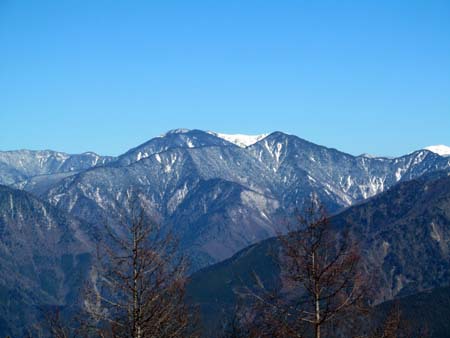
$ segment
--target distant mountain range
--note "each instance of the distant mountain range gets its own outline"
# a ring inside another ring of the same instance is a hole
[[[182,249],[190,256],[193,271],[227,259],[241,250],[284,231],[286,222],[295,210],[301,210],[313,198],[319,198],[332,215],[354,206],[337,217],[336,222],[346,227],[351,226],[363,243],[372,238],[366,257],[376,266],[381,262],[377,255],[381,255],[383,264],[380,268],[380,301],[442,283],[447,276],[447,231],[445,225],[447,214],[441,215],[435,195],[425,195],[422,179],[438,176],[450,168],[450,157],[446,156],[443,147],[424,149],[396,158],[356,156],[309,142],[298,137],[280,132],[255,136],[223,134],[198,130],[176,129],[150,140],[116,157],[102,156],[92,153],[73,155],[52,151],[31,151],[25,150],[0,152],[0,207],[0,272],[7,290],[0,294],[6,302],[0,302],[0,335],[18,318],[22,304],[66,304],[75,291],[74,275],[83,277],[88,273],[90,256],[95,247],[94,232],[101,232],[106,221],[114,227],[118,220],[130,212],[130,198],[137,197],[145,210],[164,227],[172,229],[179,238]],[[428,278],[420,267],[424,263],[435,267]],[[389,213],[391,202],[397,206],[395,211],[408,218]],[[438,186],[427,185],[428,190],[443,193]],[[410,266],[405,261],[409,254],[416,265]],[[265,260],[255,256],[254,265]],[[408,248],[408,241],[416,246]],[[17,303],[6,301],[17,298]]]
[[[98,165],[102,165],[112,160],[114,157],[100,156],[92,152],[88,152],[81,154],[71,155],[61,152],[46,150],[40,151],[22,150],[16,151],[0,151],[0,184],[10,185],[15,184],[19,184],[38,177],[59,174],[76,173]]]
[[[420,150],[398,158],[354,156],[329,148],[317,145],[297,137],[279,132],[259,136],[227,135],[197,130],[176,129],[150,140],[115,158],[104,157],[91,153],[71,155],[48,151],[40,152],[21,151],[0,153],[0,180],[14,187],[26,190],[73,216],[98,224],[107,221],[113,224],[119,217],[127,212],[127,200],[131,193],[138,195],[145,209],[165,226],[173,228],[192,257],[194,269],[223,260],[246,246],[282,231],[281,220],[297,208],[301,209],[313,196],[317,196],[332,213],[384,191],[399,182],[419,177],[425,173],[450,167],[450,159],[427,150]]]

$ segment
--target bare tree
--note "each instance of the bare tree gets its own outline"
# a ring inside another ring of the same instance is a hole
[[[124,222],[120,228],[115,231],[108,227],[108,235],[99,247],[97,264],[91,276],[93,280],[86,289],[85,308],[94,321],[95,332],[100,336],[141,338],[150,337],[193,337],[192,328],[196,320],[194,312],[185,304],[186,260],[179,252],[177,242],[171,234],[163,231],[157,224],[149,220],[149,218],[141,211],[132,215],[130,221]]]
[[[60,307],[47,307],[47,306],[40,309],[42,319],[38,322],[29,327],[25,336],[31,338],[31,337],[38,338],[42,337],[61,338],[87,338],[87,334],[80,325],[80,322],[75,318],[66,318],[68,317],[63,315]]]
[[[413,328],[408,321],[403,318],[402,313],[400,308],[400,304],[397,300],[392,306],[384,321],[381,326],[376,329],[368,338],[426,338],[430,336],[426,328]]]
[[[343,328],[344,324],[351,324],[348,314],[361,308],[364,293],[363,280],[359,265],[360,259],[357,247],[346,232],[336,232],[331,227],[330,221],[322,206],[313,203],[303,215],[297,217],[295,225],[289,229],[288,233],[279,237],[280,251],[277,261],[281,272],[282,290],[268,292],[262,281],[256,276],[257,286],[256,291],[252,290],[252,296],[256,299],[255,306],[256,317],[255,322],[259,321],[260,337],[272,336],[281,337],[303,337],[312,336],[320,338],[325,334],[324,328],[334,329],[333,337]]]
[[[228,320],[226,320],[223,326],[223,331],[220,335],[220,338],[247,338],[252,337],[250,328],[244,324],[244,320],[241,318],[242,314],[241,312],[242,308],[240,303],[233,308],[231,315]]]

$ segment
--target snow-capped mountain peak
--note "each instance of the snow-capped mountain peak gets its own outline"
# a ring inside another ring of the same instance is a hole
[[[208,133],[215,136],[223,139],[240,147],[244,148],[249,146],[263,139],[269,135],[268,133],[257,135],[234,134],[228,134],[218,133],[210,131],[208,131]]]
[[[437,154],[441,156],[450,156],[450,147],[445,145],[432,145],[434,146],[430,146],[423,148],[426,150],[428,150]]]

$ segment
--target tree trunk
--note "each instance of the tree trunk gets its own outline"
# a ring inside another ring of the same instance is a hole
[[[138,273],[137,269],[138,261],[138,249],[136,229],[134,229],[133,238],[133,249],[134,253],[133,262],[133,305],[134,309],[133,314],[133,336],[136,338],[141,338],[140,312],[139,306],[138,295]]]
[[[316,270],[317,272],[316,263],[316,254],[315,251],[312,255],[313,279],[314,277],[314,290],[315,312],[315,338],[320,338],[321,336],[321,324],[320,303],[320,286],[316,278]]]

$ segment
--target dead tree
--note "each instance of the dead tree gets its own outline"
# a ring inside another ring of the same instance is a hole
[[[284,337],[303,337],[312,336],[320,338],[326,335],[323,329],[333,327],[334,333],[330,336],[336,336],[346,323],[349,314],[359,308],[364,294],[363,282],[359,267],[360,259],[356,245],[352,242],[348,233],[332,229],[328,215],[324,211],[323,207],[313,203],[304,215],[297,216],[295,225],[289,229],[288,233],[279,237],[280,249],[278,259],[282,286],[281,290],[268,292],[261,281],[257,278],[258,289],[264,292],[252,291],[255,301],[256,321],[259,321],[260,331],[259,337],[271,336]]]
[[[98,259],[95,267],[92,271],[92,281],[86,289],[85,307],[89,315],[94,321],[89,324],[95,328],[96,334],[105,337],[130,337],[134,338],[157,337],[193,337],[192,329],[195,319],[192,311],[185,303],[186,259],[180,255],[177,242],[171,234],[163,231],[157,224],[153,222],[142,212],[131,216],[131,220],[123,223],[121,227],[115,231],[108,227],[108,234],[98,249]]]

